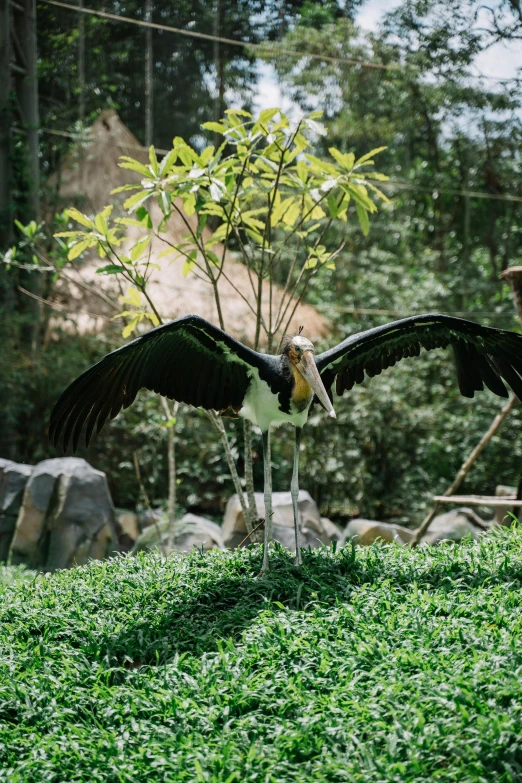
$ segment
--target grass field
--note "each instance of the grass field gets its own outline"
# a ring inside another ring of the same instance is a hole
[[[307,552],[302,570],[293,568],[290,556],[279,548],[273,555],[273,571],[263,579],[254,578],[260,567],[260,549],[163,559],[153,554],[115,559],[52,575],[25,575],[8,568],[1,571],[0,780],[12,783],[133,783],[165,781],[359,782],[416,781],[522,781],[522,535],[504,531],[476,543],[416,550],[388,546]]]

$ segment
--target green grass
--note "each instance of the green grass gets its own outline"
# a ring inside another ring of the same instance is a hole
[[[522,538],[518,532],[501,532],[479,542],[412,551],[391,546],[308,552],[302,570],[293,568],[290,556],[279,548],[273,555],[273,571],[264,579],[254,578],[260,567],[260,549],[165,559],[153,554],[115,559],[48,576],[28,574],[21,580],[6,569],[1,572],[0,780],[12,783],[203,781],[337,782],[432,781],[521,781],[522,773]]]

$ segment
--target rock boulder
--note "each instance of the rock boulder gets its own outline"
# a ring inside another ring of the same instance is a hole
[[[104,527],[115,532],[114,509],[105,474],[93,468],[83,459],[67,457],[42,461],[35,467],[26,486],[11,547],[11,560],[13,564],[23,563],[30,567],[50,571],[83,562],[90,556],[91,549]],[[112,550],[117,548],[115,533],[111,532],[113,543]]]
[[[181,519],[176,522],[177,530],[173,548],[178,551],[189,552],[195,547],[207,551],[214,548],[225,549],[221,527],[210,520],[187,512]],[[165,551],[168,542],[169,534],[168,530],[169,526],[168,520],[164,517],[156,523],[148,526],[139,536],[133,548],[133,553],[145,549],[160,549]]]
[[[437,516],[434,518],[429,527],[421,542],[423,544],[435,544],[446,540],[459,541],[469,535],[474,539],[478,539],[484,531],[488,529],[489,525],[481,520],[473,510],[468,508],[458,508]]]
[[[344,531],[342,539],[342,544],[352,541],[357,544],[364,545],[369,545],[378,540],[385,542],[392,542],[401,545],[408,544],[412,537],[413,532],[407,528],[394,524],[358,518],[350,521]]]
[[[0,459],[0,563],[7,561],[8,556],[25,487],[33,469],[32,466],[17,463],[4,459]]]
[[[342,533],[330,520],[321,517],[317,506],[315,502],[307,491],[301,490],[299,494],[298,507],[302,546],[315,548],[323,544],[328,545],[335,539],[340,539]],[[272,519],[273,539],[291,550],[295,550],[295,539],[292,501],[290,492],[274,492],[273,497],[273,515]],[[239,499],[237,494],[231,497],[227,504],[222,529],[222,534],[227,548],[236,548],[247,535],[246,527]],[[263,493],[255,493],[256,506],[258,519],[263,520],[265,512]]]

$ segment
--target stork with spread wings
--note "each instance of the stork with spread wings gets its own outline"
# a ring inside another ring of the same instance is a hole
[[[87,444],[95,431],[99,432],[107,420],[132,404],[139,390],[145,388],[180,402],[225,413],[230,411],[249,420],[261,429],[263,440],[265,516],[263,571],[269,570],[268,546],[271,536],[271,479],[269,459],[269,437],[271,425],[286,422],[294,425],[296,434],[291,492],[293,502],[297,564],[301,563],[298,516],[298,467],[301,432],[315,399],[334,419],[332,385],[339,396],[367,377],[375,376],[404,358],[419,356],[421,350],[451,347],[455,358],[458,385],[463,396],[471,397],[485,387],[498,396],[508,397],[506,385],[522,400],[522,335],[479,325],[469,321],[440,314],[427,314],[404,319],[351,336],[336,346],[315,357],[313,344],[301,334],[288,338],[280,355],[266,355],[251,349],[199,316],[188,315],[156,328],[109,354],[79,377],[64,391],[51,414],[50,439],[56,445],[61,439],[66,450],[70,441],[75,450],[83,430]]]

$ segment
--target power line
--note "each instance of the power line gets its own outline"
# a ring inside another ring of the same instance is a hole
[[[296,51],[278,47],[274,50],[270,44],[257,44],[199,32],[127,17],[93,9],[76,6],[56,0],[39,0],[41,2],[76,12],[100,17],[113,21],[124,22],[151,29],[155,29],[189,37],[246,48],[278,55],[285,55],[299,58],[306,57],[316,60],[363,67],[378,70],[399,70],[414,69],[413,65],[407,65],[396,61],[386,64],[341,57]],[[468,78],[487,79],[502,83],[508,83],[514,81],[521,81],[522,77],[500,77],[480,73],[476,74],[468,74]]]
[[[379,183],[380,187],[392,186],[404,190],[412,190],[416,192],[424,192],[432,195],[435,199],[439,195],[462,196],[473,198],[515,202],[522,202],[522,197],[514,195],[495,194],[478,191],[451,189],[441,189],[435,186],[431,188],[389,179],[389,180]]]
[[[522,203],[522,196],[486,193],[481,191],[449,189],[434,187],[425,187],[420,185],[390,179],[379,183],[380,187],[388,187],[415,192],[422,192],[431,195],[435,198],[439,195],[458,196],[473,198]],[[76,133],[44,128],[39,128],[40,132],[61,137],[68,138],[78,141],[92,142],[106,146],[116,147],[120,149],[141,151],[147,153],[149,148],[139,145],[121,144],[114,142],[109,142],[96,139],[89,135],[83,135]],[[155,147],[156,154],[164,155],[168,154],[169,150]],[[19,133],[24,134],[25,130],[14,125],[12,130]]]
[[[46,128],[39,128],[39,132],[47,134],[71,139],[85,143],[92,142],[106,146],[115,147],[121,149],[148,152],[148,148],[140,145],[104,141],[93,137],[88,133],[83,134]],[[12,126],[12,130],[23,135],[26,134],[26,130],[17,126]],[[170,150],[155,147],[155,151],[161,155],[167,155]]]
[[[113,14],[88,8],[76,6],[56,0],[39,0],[47,4],[63,8],[79,13],[83,13],[100,17],[113,21],[124,22],[147,28],[155,29],[189,37],[196,38],[259,51],[275,53],[300,58],[306,57],[323,61],[363,67],[378,70],[404,70],[409,67],[401,63],[393,62],[389,64],[376,63],[354,59],[309,53],[279,48],[275,52],[270,44],[252,43],[170,26]]]

